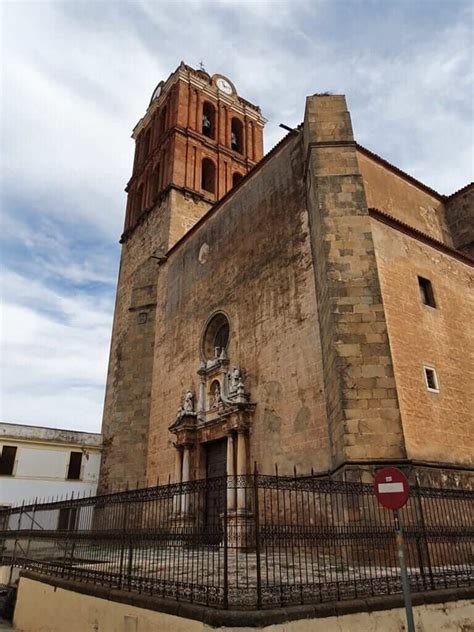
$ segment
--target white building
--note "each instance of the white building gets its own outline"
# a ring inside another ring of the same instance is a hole
[[[74,497],[96,493],[99,474],[102,443],[102,434],[91,433],[7,423],[0,423],[0,507],[4,507],[42,500],[70,497],[74,491]]]

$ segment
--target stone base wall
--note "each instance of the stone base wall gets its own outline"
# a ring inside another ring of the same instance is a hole
[[[31,574],[20,579],[14,622],[16,632],[112,632],[202,632],[218,628],[223,632],[230,630],[241,632],[253,630],[257,627],[272,632],[310,632],[320,629],[330,632],[403,632],[406,628],[405,612],[401,605],[399,596],[377,599],[359,600],[314,606],[305,606],[275,611],[244,612],[214,611],[189,604],[160,604],[158,600],[142,595],[112,593],[103,588],[47,579],[43,581]],[[458,597],[451,591],[423,596],[414,596],[414,617],[417,630],[435,632],[468,632],[473,630],[474,608],[472,597],[466,590],[460,590]]]

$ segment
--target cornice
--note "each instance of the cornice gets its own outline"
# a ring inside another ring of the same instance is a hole
[[[471,267],[474,267],[474,259],[462,252],[451,247],[423,232],[376,208],[368,208],[369,216],[389,226],[394,229],[411,237],[441,252],[461,261]]]
[[[170,90],[180,80],[195,87],[214,101],[221,102],[234,111],[251,119],[257,124],[263,127],[267,121],[262,115],[259,106],[255,105],[241,97],[235,91],[235,95],[229,96],[218,90],[213,85],[203,78],[199,72],[182,62],[174,72],[170,74],[164,83],[159,97],[150,103],[144,115],[137,123],[133,129],[131,138],[136,139],[142,129],[148,125],[156,110],[160,108],[163,103],[167,98]],[[210,80],[213,78],[206,74]]]
[[[133,226],[123,232],[118,243],[122,244],[126,243],[140,225],[144,223],[148,216],[153,212],[158,210],[167,194],[172,190],[187,194],[194,199],[197,199],[211,205],[215,204],[215,199],[205,195],[187,187],[180,187],[172,183],[159,192],[157,201],[147,208],[142,211]]]
[[[184,137],[193,139],[203,146],[215,151],[217,155],[224,154],[234,162],[240,164],[244,169],[253,168],[258,162],[246,158],[239,152],[233,150],[225,145],[219,143],[192,129],[176,125],[169,129],[159,143],[150,153],[146,159],[140,166],[138,170],[131,176],[125,188],[127,192],[130,186],[135,182],[141,178],[148,168],[154,161],[161,150],[174,134],[179,134]]]

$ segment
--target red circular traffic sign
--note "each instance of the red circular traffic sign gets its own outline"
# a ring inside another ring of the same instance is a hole
[[[405,475],[398,469],[394,467],[386,467],[376,473],[374,483],[374,492],[379,502],[386,508],[395,510],[401,508],[406,504],[409,494],[409,483]]]

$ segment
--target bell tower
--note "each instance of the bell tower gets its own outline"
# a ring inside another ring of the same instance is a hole
[[[232,189],[263,156],[263,127],[265,123],[259,108],[240,97],[231,81],[222,75],[211,76],[202,70],[194,70],[182,63],[165,81],[161,81],[153,92],[147,111],[133,131],[136,146],[132,176],[126,188],[128,195],[124,231],[121,238],[122,249],[107,380],[102,430],[104,441],[100,480],[100,491],[116,490],[126,485],[146,485],[146,468],[149,432],[149,418],[155,351],[155,316],[158,297],[156,293],[158,275],[167,252],[212,206]]]
[[[238,95],[235,87],[229,79],[219,74],[211,76],[203,70],[194,70],[182,62],[166,81],[161,81],[153,92],[147,111],[133,131],[136,146],[133,173],[127,188],[128,198],[123,239],[127,239],[138,223],[164,201],[167,196],[171,197],[171,211],[167,248],[183,235],[205,212],[209,207],[224,196],[263,156],[263,129],[265,121],[258,106],[253,105]]]

